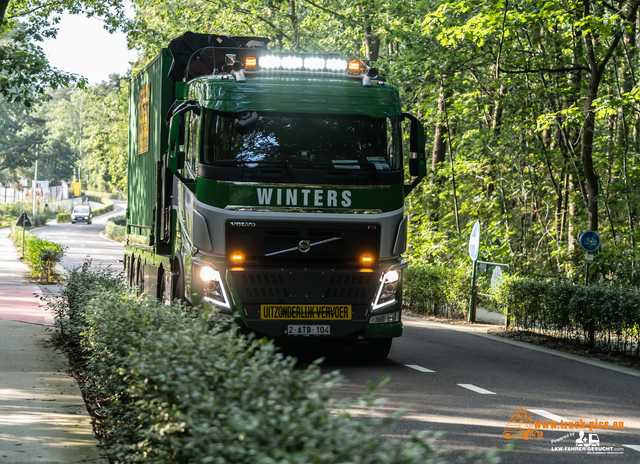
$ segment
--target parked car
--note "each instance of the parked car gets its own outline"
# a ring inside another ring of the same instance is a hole
[[[85,222],[91,225],[93,216],[91,210],[90,206],[86,205],[79,205],[75,206],[71,214],[71,221],[73,225],[77,222]]]

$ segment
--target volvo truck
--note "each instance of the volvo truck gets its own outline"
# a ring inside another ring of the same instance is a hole
[[[404,213],[404,200],[426,174],[424,131],[419,119],[402,111],[398,91],[369,63],[332,54],[283,53],[269,49],[269,38],[187,33],[177,38],[130,81],[130,135],[128,161],[127,239],[124,266],[129,284],[163,301],[182,300],[246,331],[273,338],[324,339],[351,344],[356,352],[373,357],[387,357],[393,339],[402,335],[402,273],[407,264],[402,258],[407,239],[407,218]]]

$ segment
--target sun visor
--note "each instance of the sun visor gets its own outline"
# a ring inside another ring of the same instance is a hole
[[[232,37],[213,34],[206,34],[186,32],[169,43],[168,48],[172,56],[173,60],[168,76],[173,82],[182,82],[186,77],[187,81],[196,77],[213,74],[221,71],[225,63],[225,55],[238,49],[265,48],[270,40],[264,37]]]

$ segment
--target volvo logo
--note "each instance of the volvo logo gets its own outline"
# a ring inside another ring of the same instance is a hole
[[[256,225],[256,223],[252,222],[230,222],[230,225],[236,227],[255,227]]]
[[[293,247],[265,254],[264,256],[272,256],[297,250],[302,253],[306,253],[314,246],[319,245],[343,239],[340,235],[339,237],[334,237],[316,242],[311,244],[310,240],[301,240],[298,245]]]
[[[301,240],[298,245],[298,250],[302,253],[306,253],[310,250],[311,246],[311,244],[309,240]]]

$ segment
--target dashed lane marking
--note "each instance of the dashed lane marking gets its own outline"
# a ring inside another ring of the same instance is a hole
[[[416,370],[421,372],[428,373],[433,373],[436,371],[434,371],[418,365],[413,365],[405,364],[405,366]]]
[[[495,393],[487,390],[476,386],[471,384],[457,384],[457,385],[481,394],[497,394]]]
[[[544,417],[557,422],[566,421],[564,422],[569,422],[569,420],[560,416],[556,415],[545,410],[532,409],[528,409],[531,413],[537,414]]]

